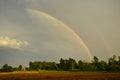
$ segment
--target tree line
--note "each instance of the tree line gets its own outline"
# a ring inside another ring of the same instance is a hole
[[[45,70],[54,71],[52,70],[57,71],[113,71],[120,72],[120,56],[117,57],[114,55],[108,59],[108,61],[99,60],[98,57],[94,56],[92,61],[91,62],[81,61],[83,60],[76,61],[76,60],[72,58],[66,59],[61,58],[59,62],[59,63],[54,62],[38,61],[33,62],[29,62],[29,67],[27,67],[23,68],[22,65],[17,66],[19,67],[14,67],[7,65],[9,64],[5,64],[1,67],[3,68],[0,68],[0,72],[5,72],[20,71],[25,71],[23,70],[30,71],[34,71]]]

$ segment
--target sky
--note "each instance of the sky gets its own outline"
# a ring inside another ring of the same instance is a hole
[[[101,60],[106,60],[113,55],[115,55],[120,56],[120,35],[119,37],[120,31],[120,0],[0,0],[0,66],[4,65],[2,64],[7,64],[11,65],[16,66],[20,64],[27,66],[30,60],[31,61],[53,61],[57,62],[62,58],[67,59],[71,57],[77,60],[80,60],[91,61],[91,56],[96,56]]]

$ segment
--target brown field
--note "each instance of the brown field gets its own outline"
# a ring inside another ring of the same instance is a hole
[[[120,80],[120,73],[114,73],[100,72],[64,72],[60,71],[62,72],[52,71],[40,71],[38,72],[18,72],[4,73],[0,73],[0,80]]]

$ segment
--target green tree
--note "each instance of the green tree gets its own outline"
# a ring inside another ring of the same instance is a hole
[[[110,57],[108,61],[109,65],[116,64],[117,63],[116,58],[116,56],[114,55],[111,57]]]
[[[95,56],[94,55],[92,63],[94,67],[94,70],[99,70],[100,65],[99,64],[99,59]]]
[[[18,70],[21,71],[23,67],[21,66],[23,65],[19,65]]]
[[[82,60],[79,60],[78,63],[78,68],[79,70],[83,70],[83,64]]]
[[[89,63],[85,61],[84,60],[82,64],[82,68],[83,70],[81,71],[90,71],[91,69],[91,63]]]
[[[118,60],[117,62],[116,57],[114,54],[113,56],[109,58],[108,63],[107,70],[110,71],[115,71],[119,70]]]
[[[5,72],[12,72],[13,70],[12,66],[7,65],[9,64],[4,64],[1,69],[0,71]]]
[[[105,61],[101,61],[100,63],[99,61],[99,67],[98,67],[100,71],[106,71],[107,63]]]
[[[61,70],[65,70],[65,63],[64,59],[61,58],[60,61],[60,68]]]
[[[118,60],[119,72],[120,70],[120,56],[118,56]]]
[[[68,62],[67,66],[68,64],[68,69],[71,70],[75,70],[77,66],[77,64],[75,60],[76,59],[69,58]]]
[[[29,62],[29,69],[32,70],[39,70],[40,68],[40,62]]]

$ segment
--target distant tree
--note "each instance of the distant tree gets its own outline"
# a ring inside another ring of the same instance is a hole
[[[82,71],[83,69],[83,64],[82,60],[79,60],[78,63],[78,69]]]
[[[59,63],[51,62],[44,62],[46,61],[40,62],[42,61],[29,62],[29,67],[23,68],[26,70],[37,70],[35,71],[44,70],[56,70],[71,71],[120,71],[120,56],[117,57],[114,55],[108,59],[108,62],[103,61],[99,61],[99,60],[95,55],[93,58],[92,62],[88,62],[80,60],[79,60],[77,63],[75,59],[71,58],[67,59],[63,59],[61,58]],[[2,72],[6,72],[19,71],[17,70],[21,71],[23,69],[22,65],[17,66],[19,67],[16,67],[12,68],[14,67],[7,65],[9,64],[4,64],[0,70]],[[119,59],[116,59],[117,58]]]
[[[40,63],[42,62],[34,61],[36,62],[29,62],[29,69],[32,70],[37,70],[37,71],[41,69],[41,66],[44,65]]]
[[[82,67],[82,71],[91,71],[91,63],[84,61],[83,60]]]
[[[22,65],[19,65],[18,69],[20,72],[23,68]]]
[[[40,62],[36,61],[38,62],[29,62],[29,69],[32,70],[38,70],[36,71],[41,70],[58,70],[58,65],[54,62],[48,62],[42,61],[44,62]]]
[[[93,70],[99,70],[100,65],[99,64],[99,60],[95,55],[93,58],[92,64],[93,64],[95,69]]]
[[[79,68],[77,68],[81,71],[95,71],[96,70],[96,66],[94,65],[93,64],[93,63],[80,60],[78,62]]]
[[[29,71],[29,67],[25,67],[25,70],[28,71]]]
[[[69,58],[68,63],[69,66],[68,67],[69,70],[76,70],[77,64],[75,60],[76,59]]]
[[[64,59],[61,58],[60,61],[60,69],[63,70],[68,71],[75,70],[77,66],[77,64],[75,60],[71,58],[68,59],[70,60]]]
[[[13,70],[14,71],[18,71],[18,67],[14,67]]]
[[[120,70],[120,56],[118,56],[118,60],[119,72]]]
[[[105,61],[101,61],[100,63],[99,61],[99,67],[98,67],[100,71],[106,71],[107,63]]]
[[[110,71],[118,71],[119,69],[118,61],[116,60],[116,56],[114,54],[113,56],[109,58],[108,63],[107,70]]]
[[[120,56],[118,56],[118,63],[120,66]]]
[[[46,70],[48,66],[47,67],[46,61],[43,61],[42,64],[41,68],[42,70]]]
[[[5,72],[12,72],[13,70],[12,66],[8,66],[8,64],[4,64],[1,69],[0,71]]]
[[[97,64],[99,61],[99,60],[95,55],[93,58],[93,63],[97,65]]]
[[[61,70],[65,70],[65,63],[64,59],[61,58],[60,61],[60,68]]]
[[[108,61],[109,65],[116,64],[117,63],[116,58],[116,56],[114,55],[111,57],[110,57]]]
[[[51,69],[49,70],[58,70],[58,67],[56,63],[54,62],[52,62],[51,65]]]
[[[29,70],[33,70],[33,63],[31,62],[29,62]]]

